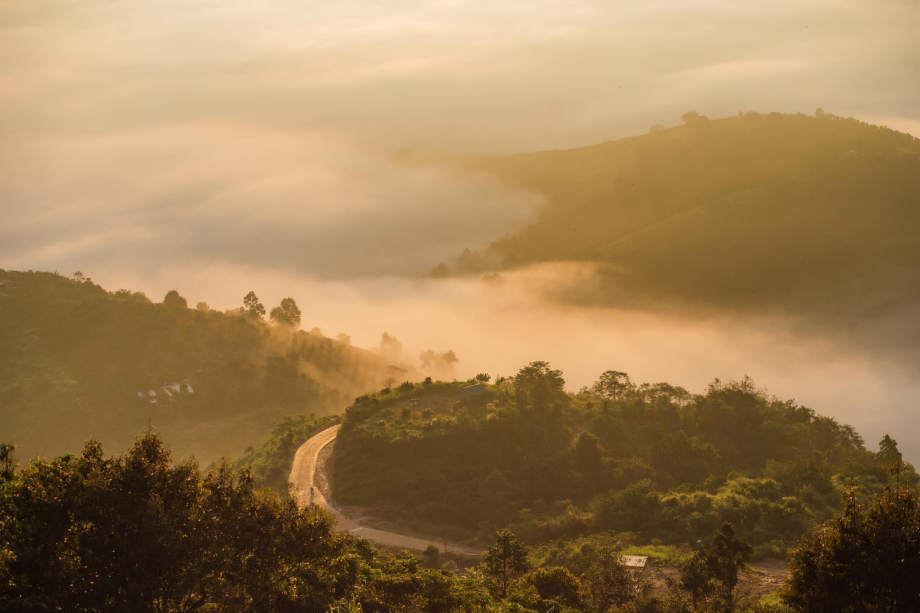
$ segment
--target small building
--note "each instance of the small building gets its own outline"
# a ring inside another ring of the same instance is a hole
[[[464,387],[460,391],[460,397],[466,399],[477,398],[489,393],[488,389],[482,383],[478,383]]]
[[[642,570],[646,567],[648,556],[621,555],[620,560],[621,564],[631,569]]]

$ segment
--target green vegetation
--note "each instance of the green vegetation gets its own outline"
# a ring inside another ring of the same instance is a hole
[[[846,506],[842,514],[823,526],[803,541],[793,556],[792,573],[785,600],[799,611],[838,611],[842,613],[854,613],[858,611],[919,611],[920,605],[920,501],[915,488],[887,488],[883,494],[866,505],[855,486],[848,491]]]
[[[159,437],[147,431],[124,456],[105,457],[98,442],[90,441],[79,456],[67,455],[52,461],[36,460],[17,472],[13,445],[0,444],[0,609],[12,611],[126,611],[173,613],[185,611],[256,612],[324,612],[501,613],[765,613],[874,610],[904,613],[915,611],[920,601],[916,580],[920,555],[920,500],[914,486],[887,487],[868,507],[851,481],[845,512],[804,540],[794,555],[793,577],[787,588],[766,598],[737,596],[735,586],[752,549],[727,522],[685,559],[680,577],[655,582],[650,574],[627,569],[616,546],[600,546],[582,571],[544,562],[510,531],[500,531],[479,565],[459,573],[440,561],[438,548],[429,547],[422,560],[405,552],[393,554],[376,550],[366,541],[334,532],[332,518],[316,508],[299,508],[293,499],[255,488],[252,473],[221,463],[202,476],[194,461],[174,464]],[[908,467],[900,462],[893,471],[897,484],[907,480]]]
[[[251,475],[220,465],[202,478],[195,462],[172,465],[160,438],[148,433],[123,457],[105,458],[98,443],[89,442],[80,456],[66,455],[51,462],[35,461],[19,473],[0,472],[0,610],[9,611],[157,612],[204,611],[227,613],[325,612],[332,606],[360,603],[364,611],[481,611],[493,601],[481,581],[423,567],[417,558],[404,554],[389,555],[376,551],[365,541],[334,533],[331,518],[316,509],[299,510],[293,500],[254,490]],[[9,460],[9,448],[3,448],[0,459]]]
[[[547,203],[536,222],[478,252],[466,251],[455,261],[437,268],[437,277],[452,273],[478,273],[549,261],[574,261],[599,263],[597,283],[580,282],[559,288],[560,300],[622,304],[634,300],[679,299],[684,308],[694,305],[723,309],[773,310],[778,306],[801,313],[816,312],[825,316],[810,322],[832,328],[839,323],[831,315],[881,316],[902,303],[892,303],[892,292],[915,307],[920,298],[913,280],[920,270],[920,241],[915,230],[920,224],[920,139],[893,130],[823,113],[811,116],[750,113],[711,121],[692,112],[684,116],[684,125],[597,145],[572,149],[466,159],[465,167],[497,176],[507,184],[543,195]],[[888,311],[866,311],[883,303]]]
[[[315,434],[326,427],[338,421],[336,416],[328,416],[319,418],[300,416],[287,416],[277,423],[269,434],[259,441],[258,447],[248,447],[243,454],[234,464],[237,469],[250,471],[256,487],[267,487],[280,494],[288,493],[289,477],[292,469],[294,457],[299,447]]]
[[[894,479],[885,471],[897,446],[890,438],[879,455],[867,450],[856,431],[792,402],[768,397],[749,380],[724,384],[717,381],[697,396],[665,383],[634,385],[624,373],[606,372],[594,387],[573,395],[562,392],[562,375],[543,362],[535,362],[510,379],[500,379],[482,396],[464,397],[459,390],[465,383],[407,384],[380,394],[361,397],[347,410],[335,447],[334,493],[338,502],[364,506],[391,520],[460,541],[486,543],[498,528],[509,528],[529,543],[539,544],[539,557],[582,573],[596,551],[613,542],[621,547],[661,545],[653,555],[686,561],[694,544],[730,521],[740,537],[753,544],[755,556],[785,556],[801,537],[841,508],[846,483],[858,480],[867,497],[878,493]],[[591,548],[591,556],[576,555],[568,544],[575,541]],[[907,466],[899,478],[902,482],[917,481],[913,469]]]
[[[391,363],[383,357],[321,336],[292,329],[301,315],[292,301],[282,303],[280,316],[286,325],[272,326],[263,320],[264,310],[254,292],[246,296],[242,311],[217,312],[202,305],[190,310],[184,298],[172,290],[160,305],[153,303],[142,294],[123,290],[108,292],[80,274],[71,279],[52,273],[0,271],[1,278],[13,281],[15,289],[0,296],[0,417],[5,437],[16,441],[23,456],[58,454],[81,447],[92,436],[117,449],[126,449],[135,435],[149,423],[169,438],[180,458],[193,454],[206,464],[220,455],[232,457],[265,433],[284,415],[337,413],[352,397],[378,387]],[[167,384],[177,385],[167,392],[161,387]]]

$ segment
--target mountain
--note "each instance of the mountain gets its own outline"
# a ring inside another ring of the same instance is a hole
[[[221,455],[233,457],[270,430],[280,417],[294,413],[323,415],[338,412],[355,396],[378,387],[392,363],[382,356],[320,335],[272,325],[234,311],[222,312],[188,308],[177,294],[169,301],[154,304],[142,294],[123,290],[109,292],[89,280],[75,280],[51,273],[0,271],[0,336],[0,422],[4,440],[17,444],[19,457],[50,456],[79,449],[90,436],[102,440],[108,448],[125,449],[148,424],[169,437],[174,453],[181,458],[193,454],[204,464]]]
[[[546,203],[535,222],[478,250],[469,251],[435,269],[438,275],[492,272],[546,262],[569,261],[588,263],[595,267],[591,282],[580,281],[556,289],[559,300],[608,305],[675,305],[703,310],[784,313],[808,317],[811,324],[832,328],[842,323],[875,322],[873,333],[901,337],[907,320],[911,342],[920,338],[920,331],[908,316],[920,303],[920,139],[888,129],[819,112],[816,116],[748,113],[713,121],[692,112],[684,115],[685,124],[664,130],[659,126],[645,135],[574,149],[478,157],[460,162],[468,169],[496,176],[511,187],[538,193]]]

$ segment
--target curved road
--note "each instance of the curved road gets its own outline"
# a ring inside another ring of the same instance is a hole
[[[300,505],[314,504],[330,512],[336,519],[336,529],[341,532],[346,532],[356,536],[365,538],[378,545],[417,551],[423,551],[431,545],[443,551],[445,547],[444,541],[427,540],[391,532],[365,527],[346,517],[325,499],[318,486],[315,486],[314,478],[320,453],[324,447],[334,441],[338,431],[339,424],[315,434],[297,450],[289,480],[294,486],[293,493]],[[481,551],[449,543],[447,550],[453,553],[461,553],[467,555],[481,555]],[[311,500],[311,487],[315,489]]]

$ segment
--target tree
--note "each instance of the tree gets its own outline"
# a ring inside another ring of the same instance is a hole
[[[545,408],[553,397],[563,391],[565,382],[561,371],[551,369],[549,363],[545,361],[535,361],[520,370],[517,375],[513,378],[514,382],[515,399],[518,407],[537,409]]]
[[[491,376],[487,373],[479,373],[473,378],[478,382],[483,383],[487,383],[491,380]]]
[[[572,450],[572,458],[576,469],[584,475],[595,477],[600,472],[602,465],[602,457],[598,439],[595,435],[589,432],[582,432],[575,440]]]
[[[258,298],[254,292],[250,291],[243,299],[243,307],[241,307],[240,311],[249,317],[256,319],[260,319],[265,316],[266,311],[265,307],[260,303]]]
[[[536,589],[542,599],[555,601],[570,607],[577,607],[580,601],[579,594],[581,585],[579,581],[566,567],[541,567],[529,575],[528,580]]]
[[[179,294],[177,290],[171,290],[164,296],[163,305],[172,309],[184,309],[188,308],[187,300]]]
[[[617,554],[610,548],[605,546],[598,551],[596,559],[582,577],[581,581],[584,588],[586,599],[591,606],[591,610],[597,613],[607,613],[612,607],[626,604],[633,594],[634,584],[629,570],[620,562]]]
[[[83,283],[86,279],[84,275],[81,271],[77,271],[72,274],[74,280],[78,283]]]
[[[695,607],[699,598],[713,596],[724,599],[731,609],[734,589],[737,585],[739,572],[751,557],[753,550],[747,542],[736,537],[732,525],[727,522],[714,535],[709,545],[696,551],[683,569],[680,585],[690,593]]]
[[[7,481],[13,478],[16,465],[14,458],[15,445],[5,443],[0,445],[0,481]]]
[[[441,568],[440,551],[438,547],[434,545],[429,545],[423,553],[423,558],[426,566],[430,568]]]
[[[632,384],[627,373],[618,371],[609,370],[604,372],[594,386],[595,390],[604,397],[611,398],[616,401],[622,396],[624,392],[632,388]]]
[[[196,306],[196,310],[204,312],[208,312],[210,309],[209,305],[205,302],[198,302]]]
[[[278,323],[296,328],[300,326],[301,320],[301,312],[293,298],[288,297],[283,299],[278,307],[273,308],[270,314],[270,319]]]
[[[503,599],[508,595],[509,589],[514,580],[526,573],[531,567],[525,545],[511,532],[507,530],[501,530],[497,535],[495,544],[487,549],[484,558],[484,573],[493,583],[497,596]]]
[[[785,602],[798,611],[833,611],[843,613],[853,613],[865,611],[882,611],[896,613],[920,611],[920,500],[916,491],[907,489],[897,492],[886,486],[884,493],[867,506],[861,503],[853,488],[848,493],[844,511],[803,540],[793,554],[790,568],[791,572]]]
[[[688,111],[681,116],[681,118],[685,123],[687,125],[700,124],[698,123],[708,122],[708,117],[699,114],[695,111]]]

